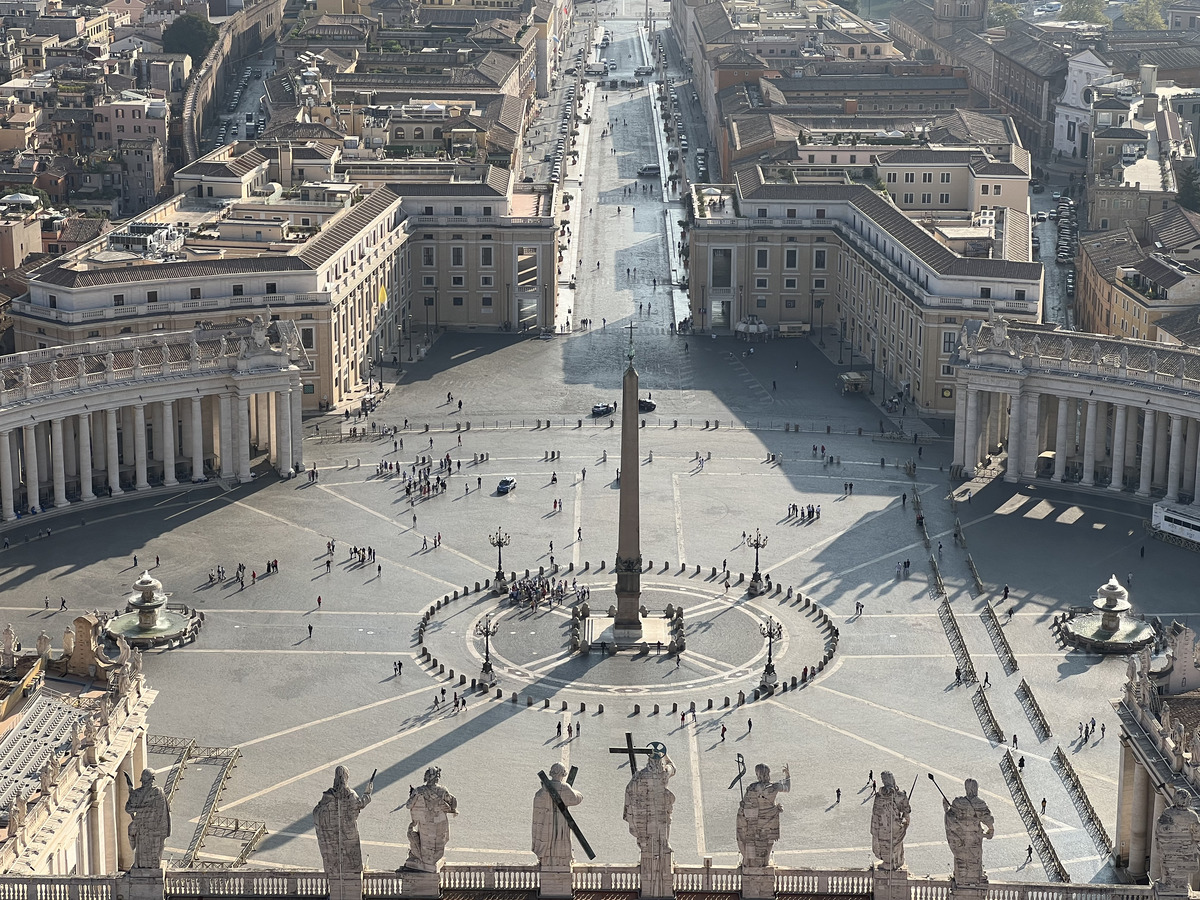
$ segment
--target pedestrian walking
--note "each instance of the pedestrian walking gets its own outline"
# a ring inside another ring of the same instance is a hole
[[[841,795],[841,791],[838,787],[835,792],[836,796],[836,803],[840,805]]]
[[[398,660],[396,664],[397,666],[397,675],[402,675],[403,662]]]
[[[1104,723],[1100,724],[1101,738],[1104,739],[1106,727]]]
[[[1033,853],[1033,849],[1031,844],[1027,846],[1025,863],[1027,864],[1031,862]]]
[[[60,597],[60,611],[64,611],[68,609],[67,604],[65,597]]]
[[[752,731],[753,725],[752,718],[748,718],[747,723],[747,735]]]
[[[561,719],[557,724],[556,733],[558,737],[562,737],[562,724]]]
[[[961,680],[961,669],[958,667],[955,668],[955,685],[961,685],[962,681]]]
[[[48,610],[49,608],[49,597],[47,594],[44,599],[44,608]]]
[[[1025,760],[1023,756],[1020,756],[1018,760],[1018,766],[1019,770],[1023,770],[1025,764]]]
[[[318,595],[317,602],[318,609],[322,608],[322,599],[321,595]]]
[[[983,684],[983,687],[987,687],[990,686],[990,677],[988,672],[985,672],[985,676]]]
[[[1012,746],[1015,751],[1018,747],[1018,736],[1014,732],[1012,740]]]
[[[724,742],[726,738],[726,734],[727,730],[726,725],[722,724],[720,732],[720,741]]]
[[[1046,798],[1043,797],[1041,801],[1041,813],[1044,815],[1046,812],[1047,802]]]
[[[309,623],[307,627],[308,633],[308,638],[310,639],[312,638],[313,630],[313,626]]]

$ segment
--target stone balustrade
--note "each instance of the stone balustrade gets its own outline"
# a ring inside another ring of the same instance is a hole
[[[118,891],[119,876],[0,876],[0,900],[116,900],[120,895]]]

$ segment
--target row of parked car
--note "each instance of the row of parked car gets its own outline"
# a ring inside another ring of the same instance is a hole
[[[576,101],[576,86],[573,82],[565,88],[563,110],[559,130],[559,135],[552,158],[551,180],[557,182],[561,180],[564,160],[570,138],[571,127]]]
[[[1078,242],[1077,219],[1075,201],[1068,197],[1059,197],[1057,210],[1058,234],[1056,246],[1056,264],[1063,265],[1071,263],[1077,252]]]

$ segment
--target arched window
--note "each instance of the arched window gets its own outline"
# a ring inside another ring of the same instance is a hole
[[[881,47],[877,45],[873,49],[873,55],[877,56],[881,55]]]
[[[396,140],[403,141],[406,137],[404,128],[400,127],[395,129],[395,136]]]
[[[439,127],[434,127],[433,132],[433,139],[437,140],[442,138],[442,129]]]
[[[414,140],[424,140],[424,131],[423,127],[414,127]]]

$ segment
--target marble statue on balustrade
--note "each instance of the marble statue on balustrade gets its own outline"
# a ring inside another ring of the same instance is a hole
[[[44,662],[48,661],[52,645],[51,637],[43,630],[39,635],[35,644],[37,658]]]
[[[672,851],[669,842],[673,806],[675,798],[667,783],[677,772],[669,756],[663,753],[650,756],[645,767],[635,773],[626,787],[623,817],[641,852],[641,891],[643,897],[667,897],[672,895],[673,880]]]
[[[169,805],[164,791],[156,785],[154,773],[149,769],[142,769],[140,787],[133,788],[131,778],[125,773],[129,789],[129,796],[125,805],[125,812],[132,817],[128,830],[128,835],[134,851],[133,869],[160,869],[165,841],[171,833],[171,821]]]
[[[769,866],[773,847],[780,834],[780,817],[783,807],[776,800],[777,794],[790,792],[790,771],[787,765],[783,766],[784,780],[772,783],[769,766],[760,764],[755,767],[756,781],[747,787],[738,810],[736,822],[736,837],[744,869],[761,869]]]
[[[16,632],[10,622],[0,634],[0,647],[2,647],[2,660],[3,668],[7,669],[12,668],[15,663],[15,657],[17,642]]]
[[[18,789],[11,802],[9,809],[7,833],[11,835],[18,831],[24,824],[27,816],[28,802],[22,790]]]
[[[445,788],[439,784],[441,768],[431,767],[424,772],[424,784],[411,792],[408,803],[411,819],[407,834],[409,842],[409,851],[403,869],[420,872],[436,873],[443,857],[449,836],[449,817],[457,814],[457,799]]]
[[[357,823],[360,812],[372,801],[373,781],[369,781],[361,797],[348,783],[348,770],[343,766],[337,766],[333,786],[325,791],[313,811],[314,824],[324,871],[330,876],[353,875],[363,872],[361,844]]]
[[[879,869],[886,871],[895,871],[904,867],[904,841],[911,819],[911,810],[908,795],[896,785],[893,773],[884,770],[880,776],[881,786],[874,796],[871,820],[872,852],[880,861]]]
[[[63,657],[69,659],[73,652],[74,648],[74,643],[75,633],[71,626],[67,626],[64,631],[62,647],[63,647]]]
[[[555,763],[549,770],[550,788],[543,784],[535,794],[533,802],[532,837],[532,849],[543,869],[568,869],[573,859],[572,833],[566,817],[559,806],[559,802],[566,807],[578,806],[582,801],[584,796],[564,780],[567,774],[566,768],[560,763]]]
[[[976,779],[965,779],[965,794],[950,801],[943,796],[945,831],[954,862],[953,880],[957,886],[984,885],[987,880],[983,868],[983,839],[992,839],[995,835],[994,819],[987,804],[978,795],[978,785]]]
[[[1155,895],[1169,895],[1188,896],[1191,879],[1200,867],[1200,816],[1191,806],[1191,797],[1188,791],[1179,790],[1175,793],[1173,804],[1165,809],[1156,821],[1153,834],[1154,846],[1160,865],[1160,877],[1154,883]]]
[[[70,736],[70,751],[73,756],[78,755],[83,746],[84,736],[78,719],[72,724]]]

